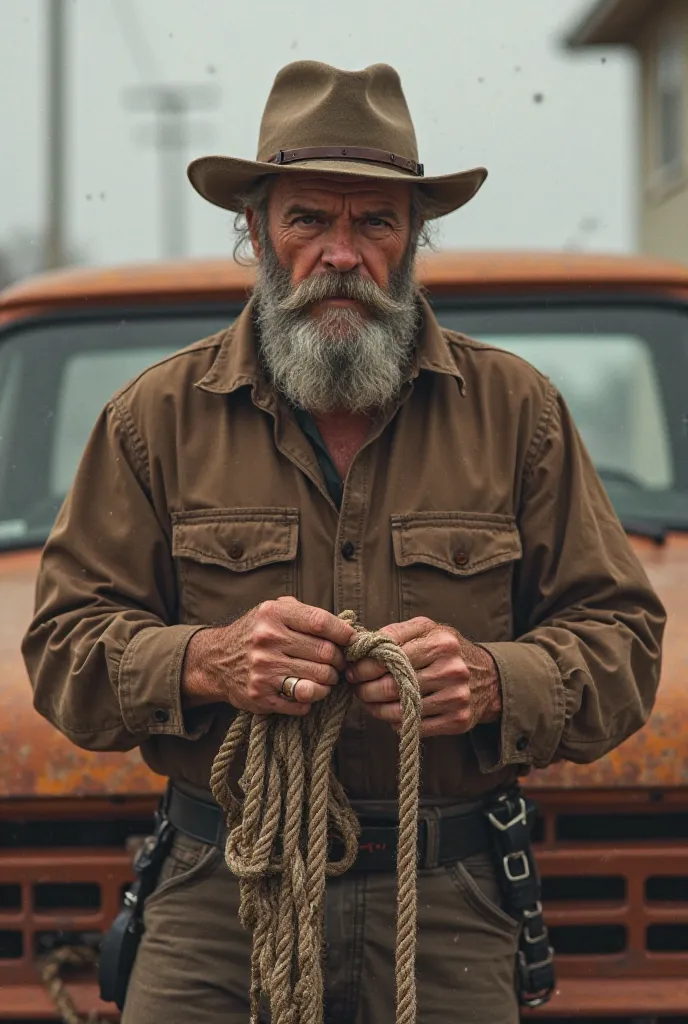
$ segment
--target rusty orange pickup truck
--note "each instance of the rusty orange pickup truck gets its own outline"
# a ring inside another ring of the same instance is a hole
[[[552,378],[566,398],[620,518],[670,614],[658,703],[649,724],[614,753],[594,765],[559,764],[526,780],[541,809],[536,838],[548,921],[558,960],[559,987],[550,1004],[534,1014],[542,1020],[688,1021],[688,267],[636,258],[556,254],[441,253],[422,258],[419,275],[443,325],[518,352]],[[73,747],[34,712],[18,645],[31,616],[38,557],[100,408],[118,387],[149,364],[229,323],[240,310],[251,287],[252,273],[226,260],[58,272],[14,285],[0,297],[0,1021],[60,1020],[39,978],[40,957],[60,944],[97,941],[115,915],[130,874],[131,846],[148,831],[162,780],[145,769],[137,754],[92,754]],[[98,1003],[95,977],[77,976],[69,988],[79,1009],[114,1019],[111,1008]]]

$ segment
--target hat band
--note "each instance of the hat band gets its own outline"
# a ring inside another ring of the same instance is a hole
[[[420,163],[387,151],[370,148],[348,147],[317,147],[282,150],[270,157],[266,162],[282,165],[305,160],[331,159],[390,165],[409,172],[415,176],[422,177],[424,173],[424,166]]]

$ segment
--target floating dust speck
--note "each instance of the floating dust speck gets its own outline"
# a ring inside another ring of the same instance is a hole
[[[544,101],[544,95],[542,92],[538,92],[533,95],[533,102],[536,104],[542,104]]]
[[[206,73],[210,75],[214,75],[217,73],[217,69],[214,65],[210,64],[206,66]]]

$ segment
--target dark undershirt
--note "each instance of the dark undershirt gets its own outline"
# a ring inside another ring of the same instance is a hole
[[[316,422],[308,412],[299,408],[294,408],[294,415],[303,433],[308,439],[312,446],[326,485],[329,494],[336,507],[340,511],[343,493],[343,481],[337,468],[325,443]]]

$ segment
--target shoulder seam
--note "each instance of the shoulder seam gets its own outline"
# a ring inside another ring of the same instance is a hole
[[[110,407],[117,417],[123,428],[136,463],[135,467],[141,476],[149,494],[151,489],[151,477],[149,464],[144,443],[137,429],[130,411],[123,401],[122,396],[118,395],[111,400]]]
[[[524,488],[532,473],[535,462],[542,448],[552,421],[558,397],[558,393],[549,380],[547,380],[547,391],[544,405],[534,432],[524,463],[522,477]]]

